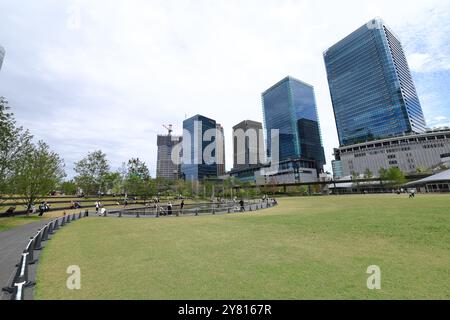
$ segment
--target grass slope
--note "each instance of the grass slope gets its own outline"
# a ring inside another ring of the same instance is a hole
[[[44,251],[38,267],[36,299],[414,299],[450,299],[450,196],[421,196],[410,200],[404,196],[384,195],[379,196],[354,196],[280,199],[278,207],[261,212],[234,215],[148,219],[89,218],[72,224],[57,233]],[[81,268],[82,289],[72,292],[66,288],[66,267],[78,264]],[[380,266],[382,274],[382,290],[374,291],[366,289],[367,269],[371,264]]]
[[[30,223],[40,220],[40,218],[35,216],[31,217],[27,217],[23,216],[24,217],[16,217],[0,218],[0,232],[2,232],[10,229],[16,227]]]

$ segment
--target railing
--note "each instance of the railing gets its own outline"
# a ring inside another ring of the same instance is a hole
[[[11,294],[11,300],[24,300],[24,290],[34,286],[35,282],[30,280],[28,275],[29,265],[35,264],[37,260],[35,256],[36,251],[42,250],[42,242],[50,240],[49,236],[53,234],[62,227],[76,220],[89,216],[89,211],[87,210],[83,213],[67,215],[63,217],[52,220],[45,225],[32,237],[30,239],[25,249],[22,254],[16,271],[9,287],[2,288],[2,291]]]
[[[153,204],[143,207],[106,211],[102,216],[115,216],[119,217],[126,216],[133,216],[137,217],[146,216],[152,216],[156,217],[165,216],[195,216],[211,214],[213,215],[218,214],[244,212],[251,212],[272,207],[277,204],[275,200],[271,199],[265,200],[253,200],[247,201],[242,205],[238,202],[229,201],[227,202],[207,203],[186,204],[182,209],[180,205],[173,205],[170,210],[168,205]]]

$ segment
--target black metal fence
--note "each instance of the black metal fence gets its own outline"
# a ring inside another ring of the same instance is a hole
[[[54,234],[58,230],[73,221],[78,220],[89,215],[89,211],[87,210],[83,213],[67,215],[53,220],[44,225],[33,237],[31,237],[21,256],[20,260],[16,267],[17,267],[16,271],[9,286],[2,288],[2,291],[11,294],[11,300],[24,300],[24,290],[34,286],[35,282],[30,280],[29,275],[29,265],[35,264],[37,260],[35,256],[36,251],[42,250],[42,243],[49,240],[50,235]]]
[[[170,206],[167,204],[153,204],[142,207],[134,208],[125,208],[118,210],[106,211],[102,216],[115,216],[119,217],[126,216],[136,216],[134,217],[149,216],[157,217],[164,216],[192,216],[221,214],[243,212],[249,212],[256,211],[272,207],[278,203],[273,199],[269,199],[265,200],[251,200],[247,201],[242,204],[238,202],[231,201],[211,203],[202,203],[186,204],[182,207],[180,204]]]

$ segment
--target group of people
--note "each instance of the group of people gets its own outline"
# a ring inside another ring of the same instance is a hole
[[[81,206],[80,202],[76,201],[71,201],[70,205],[70,209],[80,209],[81,207]]]
[[[165,207],[160,205],[159,202],[159,198],[155,205],[156,213],[157,216],[162,215],[168,215],[168,216],[172,215],[174,211],[173,206],[173,204],[169,201]],[[185,203],[183,199],[180,204],[180,210],[176,211],[175,209],[175,214],[178,216],[184,213],[184,211]]]
[[[43,201],[39,206],[39,216],[43,216],[44,213],[50,211],[50,205],[45,201]],[[33,213],[35,213],[35,207],[33,203],[32,207],[34,211]]]
[[[106,208],[104,208],[100,201],[97,201],[95,202],[96,214],[100,216],[104,216],[106,213]]]

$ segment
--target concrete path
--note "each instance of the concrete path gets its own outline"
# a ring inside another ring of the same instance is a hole
[[[16,227],[6,231],[0,232],[0,289],[10,285],[16,269],[16,264],[18,264],[21,258],[21,254],[29,242],[30,237],[34,236],[39,229],[50,220],[45,219],[43,220]],[[0,300],[5,299],[10,299],[9,295],[2,292],[0,295]]]

